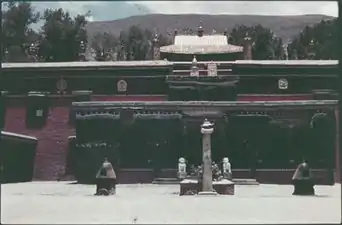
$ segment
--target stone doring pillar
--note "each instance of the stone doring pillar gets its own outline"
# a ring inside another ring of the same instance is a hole
[[[28,94],[28,98],[26,110],[26,124],[28,128],[40,128],[44,126],[48,116],[49,112],[49,106],[50,108],[48,93],[46,92],[40,92],[30,91]]]
[[[243,50],[244,54],[244,60],[252,60],[252,44],[253,46],[252,38],[247,35],[244,39],[244,46]]]
[[[202,149],[203,151],[203,171],[202,186],[202,190],[203,191],[198,194],[205,195],[213,195],[217,193],[213,189],[212,170],[211,147],[211,134],[213,133],[214,129],[214,124],[210,123],[206,118],[201,126],[201,132],[203,135]]]

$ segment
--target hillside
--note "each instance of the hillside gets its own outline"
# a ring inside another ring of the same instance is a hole
[[[148,15],[136,16],[110,21],[100,21],[90,22],[87,27],[89,38],[90,39],[97,33],[109,32],[119,36],[120,31],[128,28],[133,25],[139,25],[143,28],[147,28],[153,30],[157,30],[164,35],[168,34],[172,36],[175,29],[181,30],[183,28],[187,28],[196,29],[201,19],[206,33],[211,33],[214,28],[218,32],[223,32],[226,27],[230,31],[236,24],[243,24],[248,26],[260,24],[273,30],[277,36],[283,38],[283,40],[287,40],[300,33],[303,28],[308,25],[312,25],[318,23],[323,19],[333,19],[333,17],[322,15],[311,15],[289,16],[272,16],[250,15],[210,15],[188,14],[171,15],[155,14],[150,14]]]

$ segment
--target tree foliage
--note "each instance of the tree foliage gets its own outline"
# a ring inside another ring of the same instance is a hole
[[[153,41],[157,32],[146,29],[143,29],[139,26],[132,26],[125,30],[122,30],[118,36],[113,35],[109,31],[95,35],[90,41],[88,48],[86,26],[89,13],[72,17],[68,12],[61,9],[49,9],[45,10],[42,16],[27,2],[8,2],[2,12],[2,40],[3,50],[2,54],[6,53],[6,58],[10,61],[30,61],[28,54],[32,54],[31,48],[38,48],[34,53],[34,59],[45,61],[76,61],[81,59],[83,55],[88,55],[93,56],[93,60],[148,60],[152,59],[153,51]],[[252,26],[238,25],[230,32],[229,43],[244,46],[246,34],[251,37],[253,42],[253,59],[260,60],[285,60],[287,55],[289,59],[338,59],[337,36],[337,19],[333,20],[323,21],[313,26],[308,26],[289,43],[285,53],[283,40],[277,37],[271,30],[260,25]],[[172,41],[167,37],[158,33],[159,46],[172,45]],[[38,22],[41,18],[43,25],[39,32],[32,29],[32,25]],[[181,32],[190,35],[195,35],[194,30],[185,27]],[[94,51],[90,54],[82,54],[85,49]]]
[[[320,23],[313,26],[309,26],[305,27],[301,33],[296,37],[292,41],[289,45],[288,48],[289,55],[291,59],[314,59],[321,60],[338,59],[338,53],[337,32],[338,30],[337,19],[334,20],[322,21]]]
[[[230,34],[229,41],[230,43],[243,46],[245,41],[244,39],[247,35],[252,39],[253,43],[252,53],[253,55],[253,59],[260,60],[283,59],[284,57],[283,50],[283,46],[282,48],[283,43],[282,39],[275,36],[275,35],[271,30],[260,25],[248,27],[244,25],[240,25],[233,28],[232,32]]]
[[[23,55],[25,51],[29,45],[30,41],[36,38],[37,33],[29,27],[31,25],[38,22],[40,14],[36,12],[29,2],[13,2],[6,3],[5,8],[7,9],[2,11],[2,40],[3,50],[2,55],[6,50],[12,55],[14,60],[18,54]],[[22,57],[18,55],[19,59]]]
[[[43,57],[45,61],[74,61],[79,59],[79,53],[81,50],[81,43],[87,44],[87,35],[85,26],[87,25],[86,15],[77,15],[76,17],[72,18],[68,12],[64,12],[62,8],[54,10],[50,9],[45,10],[44,14],[42,18],[44,20],[44,24],[42,27],[42,38],[39,50],[39,54]]]
[[[152,59],[152,48],[153,44],[152,42],[155,34],[151,31],[147,29],[143,29],[138,26],[132,26],[125,30],[121,31],[119,37],[116,37],[111,34],[107,33],[99,34],[95,35],[93,39],[91,44],[91,48],[95,51],[97,56],[96,59],[101,61],[106,60],[148,60]],[[159,46],[163,46],[171,44],[170,40],[162,35],[158,34]]]
[[[94,55],[93,55],[91,60],[102,61],[114,61],[118,60],[117,57],[117,52],[119,48],[119,39],[110,33],[104,32],[103,34],[99,33],[96,34],[93,38],[90,44],[90,47]]]

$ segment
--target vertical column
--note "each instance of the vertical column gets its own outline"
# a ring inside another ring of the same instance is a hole
[[[335,153],[336,161],[336,165],[335,182],[341,183],[341,176],[342,172],[341,167],[341,162],[340,145],[340,127],[339,110],[337,109],[335,109],[335,126],[336,130],[335,131],[336,135],[335,140],[335,149],[336,155]]]
[[[203,140],[202,145],[203,149],[203,171],[202,186],[202,190],[203,191],[198,194],[205,195],[213,195],[218,194],[213,190],[212,175],[212,169],[211,148],[211,134],[212,134],[214,130],[213,126],[215,125],[211,123],[206,119],[205,120],[201,126],[201,132],[203,135]]]
[[[2,130],[4,130],[6,121],[6,103],[5,94],[8,92],[2,91],[0,93],[0,183],[2,183],[4,178],[3,174],[4,154],[4,149],[5,149],[2,138],[3,140]]]
[[[0,130],[3,130],[5,128],[6,116],[6,107],[7,109],[6,104],[7,106],[6,101],[6,97],[7,91],[1,91],[0,94]]]

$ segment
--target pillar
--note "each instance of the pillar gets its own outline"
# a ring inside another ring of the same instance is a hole
[[[335,153],[336,151],[335,157],[336,169],[335,178],[335,182],[341,183],[341,176],[342,172],[341,167],[341,162],[340,145],[340,128],[339,111],[337,108],[335,111],[335,126],[336,130],[335,131],[336,135],[335,142]]]
[[[211,123],[207,120],[206,118],[201,126],[201,132],[203,135],[202,149],[203,153],[202,158],[203,156],[203,169],[202,186],[202,190],[203,191],[198,194],[207,195],[215,195],[216,193],[217,192],[213,191],[212,172],[212,168],[211,149],[211,134],[212,134],[214,130],[213,126],[215,125]]]
[[[6,101],[7,103],[6,99],[7,91],[1,91],[0,94],[0,131],[4,129],[5,128],[6,116],[6,107],[7,109],[6,104],[7,106]]]

